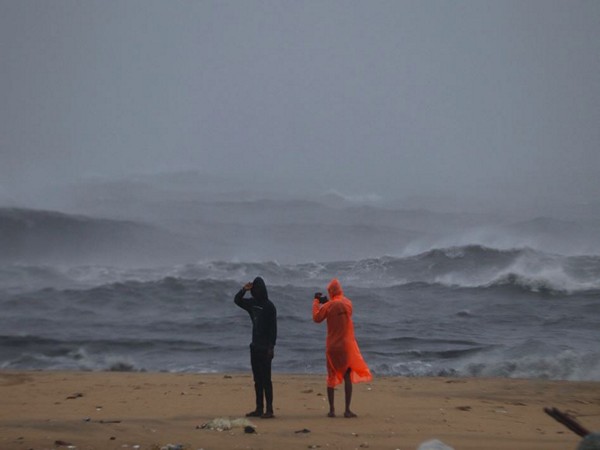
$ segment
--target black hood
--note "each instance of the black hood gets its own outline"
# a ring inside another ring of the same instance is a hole
[[[251,291],[252,297],[256,299],[261,301],[268,300],[268,295],[266,286],[264,281],[261,277],[257,277],[253,280]]]

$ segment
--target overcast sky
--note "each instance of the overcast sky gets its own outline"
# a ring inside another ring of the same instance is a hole
[[[471,193],[596,199],[600,194],[600,2],[596,0],[436,1],[300,1],[0,0],[0,186],[8,193],[16,187],[89,176],[190,169],[255,178],[272,177],[278,183],[318,185],[354,194],[378,194],[384,197],[438,194],[467,195]]]

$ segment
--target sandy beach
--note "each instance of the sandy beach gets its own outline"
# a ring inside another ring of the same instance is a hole
[[[86,372],[0,372],[0,449],[158,449],[169,444],[181,444],[186,449],[348,449],[363,448],[386,449],[416,449],[420,443],[435,438],[458,450],[493,449],[574,449],[579,441],[578,437],[543,413],[543,406],[553,406],[568,412],[591,430],[600,430],[600,383],[530,380],[461,378],[375,378],[372,383],[354,385],[353,409],[360,417],[352,419],[326,417],[327,407],[324,375],[274,375],[276,419],[252,419],[256,433],[245,433],[241,426],[221,431],[201,427],[217,418],[240,419],[253,407],[253,386],[250,374],[189,374]],[[343,390],[336,390],[336,409],[343,409]]]

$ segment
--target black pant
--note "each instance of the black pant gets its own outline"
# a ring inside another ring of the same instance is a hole
[[[257,348],[251,345],[250,347],[251,359],[251,365],[253,373],[256,397],[256,410],[262,412],[264,411],[263,402],[263,394],[266,401],[266,412],[273,412],[273,391],[271,377],[271,370],[272,354],[266,349]]]

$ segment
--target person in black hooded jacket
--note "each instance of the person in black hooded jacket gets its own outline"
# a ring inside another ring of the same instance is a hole
[[[252,340],[250,347],[251,363],[253,374],[256,398],[256,409],[245,415],[250,417],[273,418],[273,391],[271,377],[271,367],[277,335],[277,315],[275,305],[269,300],[265,283],[261,277],[256,277],[252,283],[246,283],[235,296],[234,300],[235,304],[247,311],[252,321]],[[251,298],[244,298],[246,291],[251,291]],[[264,409],[264,401],[266,401],[266,409]]]

